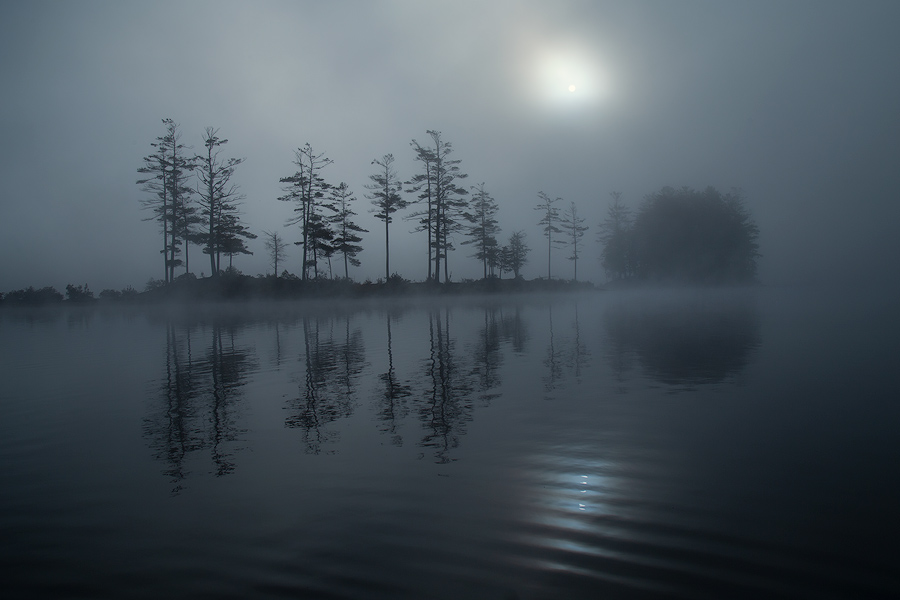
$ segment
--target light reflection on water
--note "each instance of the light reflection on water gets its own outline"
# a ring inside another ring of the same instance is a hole
[[[878,378],[885,360],[875,351],[866,382],[868,404],[850,410],[837,358],[879,324],[872,311],[853,311],[856,322],[828,330],[836,349],[807,343],[831,312],[810,313],[794,303],[791,314],[763,294],[719,291],[644,298],[636,293],[379,305],[351,308],[297,304],[184,311],[71,311],[65,314],[0,313],[4,420],[0,427],[0,549],[6,582],[30,596],[75,590],[85,596],[182,595],[384,597],[588,597],[662,592],[713,597],[875,595],[896,586],[886,566],[898,555],[881,518],[900,497],[896,483],[883,477],[899,456],[890,434],[898,416]],[[859,490],[866,490],[867,512],[854,511]]]

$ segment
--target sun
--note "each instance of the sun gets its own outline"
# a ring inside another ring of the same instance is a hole
[[[587,47],[566,44],[536,48],[532,58],[531,67],[532,71],[531,82],[533,98],[546,108],[567,110],[579,106],[590,107],[608,99],[610,90],[609,80],[602,57]]]

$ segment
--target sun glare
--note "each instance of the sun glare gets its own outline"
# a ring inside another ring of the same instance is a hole
[[[562,108],[575,105],[592,104],[608,96],[609,90],[606,74],[597,61],[591,59],[591,53],[572,48],[557,49],[540,51],[535,58],[532,84],[534,96],[540,103],[548,106]]]

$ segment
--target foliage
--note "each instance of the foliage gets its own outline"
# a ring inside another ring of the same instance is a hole
[[[434,148],[421,147],[415,139],[411,142],[417,153],[417,159],[424,163],[426,172],[412,180],[421,186],[424,181],[427,185],[427,195],[428,205],[424,213],[417,213],[422,216],[420,222],[428,230],[429,258],[433,257],[434,268],[429,267],[429,279],[433,278],[434,282],[439,283],[442,261],[445,281],[449,281],[449,268],[447,262],[449,251],[453,249],[450,235],[462,226],[463,214],[467,204],[464,197],[469,192],[457,184],[457,180],[467,178],[459,166],[460,160],[450,158],[452,147],[450,143],[442,140],[441,132],[428,129],[427,134],[431,137]]]
[[[574,262],[574,273],[573,280],[577,282],[577,261],[580,255],[579,248],[579,244],[589,226],[584,225],[585,219],[578,215],[577,208],[574,202],[571,202],[570,206],[562,218],[563,231],[567,237],[568,243],[571,247],[572,251],[568,258]]]
[[[601,263],[609,280],[622,279],[634,274],[633,236],[631,234],[632,219],[630,210],[621,202],[621,193],[615,191],[610,193],[613,199],[607,210],[607,217],[600,226],[598,240],[602,244]]]
[[[563,241],[558,239],[554,239],[553,234],[562,234],[562,230],[558,226],[560,219],[558,208],[552,206],[557,202],[563,199],[559,197],[552,199],[544,192],[540,191],[538,194],[540,201],[534,209],[542,213],[542,217],[538,223],[542,228],[544,234],[548,241],[548,280],[551,279],[551,250],[554,245],[562,245]]]
[[[364,186],[371,191],[367,196],[375,207],[375,217],[385,222],[385,278],[390,276],[389,226],[393,219],[393,213],[408,206],[408,202],[401,196],[402,186],[393,167],[394,158],[392,154],[386,154],[382,158],[373,160],[371,164],[379,166],[377,172],[369,176],[373,183]]]
[[[500,258],[500,269],[513,272],[515,278],[519,278],[521,269],[527,262],[527,255],[530,249],[525,242],[525,233],[521,231],[515,231],[510,236],[507,244],[501,249]]]
[[[204,230],[194,235],[193,240],[204,246],[203,252],[210,256],[210,265],[212,276],[217,276],[221,269],[221,254],[229,256],[229,265],[234,254],[251,254],[243,240],[257,238],[239,221],[238,204],[243,197],[230,181],[236,167],[244,162],[243,158],[231,158],[224,160],[219,157],[219,148],[229,141],[218,137],[218,130],[207,126],[204,137],[205,154],[194,157],[198,164],[198,186],[197,190],[204,220]]]
[[[344,278],[349,280],[349,265],[358,266],[362,263],[355,257],[364,249],[358,244],[363,240],[357,233],[367,233],[368,231],[356,224],[351,218],[357,215],[351,208],[351,204],[356,201],[346,182],[341,182],[338,186],[332,189],[332,204],[337,211],[332,218],[332,224],[335,230],[335,234],[332,243],[334,251],[341,254],[344,260]]]
[[[286,193],[278,199],[295,203],[295,216],[287,221],[287,225],[300,225],[302,240],[294,243],[303,247],[301,279],[305,281],[309,275],[309,268],[313,268],[315,278],[318,278],[318,254],[326,246],[326,240],[321,237],[329,231],[322,223],[322,209],[329,209],[335,213],[335,207],[326,201],[326,193],[331,187],[321,175],[321,171],[334,162],[322,153],[316,154],[309,143],[296,150],[294,163],[298,168],[294,175],[280,179]]]
[[[156,290],[160,288],[165,287],[166,283],[165,280],[150,278],[145,285],[145,291],[150,292]]]
[[[696,283],[727,282],[746,282],[755,279],[758,253],[758,228],[744,206],[739,191],[723,194],[711,187],[699,192],[687,187],[677,189],[667,187],[647,197],[634,222],[632,229],[635,268],[637,276],[643,279],[680,281]]]
[[[66,301],[73,303],[89,303],[95,300],[93,293],[85,283],[85,286],[68,284],[66,287]]]
[[[58,303],[63,301],[63,295],[53,287],[49,286],[38,289],[30,286],[27,288],[8,292],[3,298],[3,303],[7,305],[18,305],[35,306]]]
[[[185,155],[186,147],[180,143],[181,133],[172,119],[162,119],[167,132],[150,145],[155,149],[153,153],[143,158],[143,166],[138,169],[139,173],[146,176],[136,182],[150,195],[141,201],[144,207],[152,211],[153,215],[148,219],[155,220],[161,224],[163,231],[164,281],[167,283],[173,280],[175,267],[183,264],[188,269],[187,244],[193,236],[192,229],[197,222],[196,207],[190,206],[190,199],[193,189],[187,185],[190,176],[196,166],[194,160]],[[182,251],[184,245],[185,263],[178,257]]]
[[[474,244],[476,251],[473,257],[481,261],[483,266],[483,275],[485,279],[494,274],[494,270],[499,260],[499,252],[496,236],[500,230],[496,216],[499,209],[494,199],[485,190],[485,183],[472,187],[473,193],[471,210],[464,213],[466,220],[471,223],[467,234],[469,238],[461,243],[466,244]]]

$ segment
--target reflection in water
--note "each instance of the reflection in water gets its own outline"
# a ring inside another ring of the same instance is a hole
[[[545,324],[543,358],[528,354],[530,336],[521,305],[488,305],[475,310],[445,307],[401,309],[393,306],[371,316],[361,313],[305,313],[274,321],[274,327],[255,330],[268,338],[260,345],[274,349],[273,371],[300,366],[298,392],[287,403],[286,428],[300,430],[305,453],[337,452],[342,421],[348,421],[367,396],[379,431],[395,446],[404,446],[404,431],[417,424],[421,429],[417,445],[430,451],[437,463],[450,463],[477,405],[488,406],[502,394],[504,365],[513,358],[520,365],[535,360],[537,382],[547,394],[585,383],[597,387],[599,366],[591,364],[592,350],[583,331],[578,302],[545,304],[528,318]],[[147,421],[147,435],[173,481],[180,482],[189,474],[187,460],[200,449],[209,448],[216,476],[233,472],[235,445],[243,430],[234,406],[249,370],[256,368],[255,344],[235,344],[236,336],[253,335],[252,319],[234,319],[190,326],[166,323],[166,357],[161,404]],[[608,357],[612,378],[623,390],[635,358],[649,377],[677,388],[720,381],[741,371],[759,340],[759,323],[753,304],[739,301],[710,303],[684,298],[664,302],[632,301],[612,304],[600,311],[607,333],[601,352]],[[364,339],[375,336],[370,345],[374,356],[386,361],[378,372],[372,372]],[[295,345],[299,346],[299,364],[285,359]],[[194,347],[206,335],[207,340],[199,358]],[[424,347],[425,356],[415,356],[413,349]],[[408,327],[396,329],[397,324],[406,321]]]
[[[605,325],[610,340],[609,357],[612,368],[618,380],[622,381],[631,367],[631,355],[635,356],[649,376],[662,383],[689,388],[701,384],[716,383],[739,374],[760,343],[760,324],[755,305],[745,297],[733,298],[715,298],[712,302],[706,296],[671,299],[667,302],[643,301],[614,304],[604,314]]]
[[[544,380],[546,392],[551,392],[557,387],[557,383],[561,378],[563,373],[562,354],[555,343],[553,323],[552,304],[548,309],[549,342],[546,357],[544,363],[547,368],[547,374]]]
[[[1,365],[6,376],[0,468],[0,531],[4,531],[5,590],[20,597],[120,597],[142,588],[150,597],[281,595],[287,597],[525,598],[690,597],[896,597],[896,537],[888,523],[897,503],[894,380],[886,377],[895,340],[879,315],[860,330],[855,318],[835,337],[833,320],[817,317],[786,333],[776,326],[804,316],[798,307],[787,313],[764,297],[759,320],[752,303],[715,307],[682,296],[665,306],[622,294],[554,298],[551,313],[543,299],[481,307],[461,301],[453,307],[414,306],[343,313],[308,305],[286,305],[279,321],[245,315],[255,307],[240,305],[240,319],[200,317],[191,322],[131,323],[99,313],[84,329],[59,322],[33,331],[0,315],[0,330],[11,331]],[[147,410],[144,441],[156,456],[121,435],[136,410]],[[811,331],[833,346],[787,366],[780,360],[809,350]],[[548,355],[554,359],[554,402],[544,402]],[[666,391],[722,380],[672,402]],[[177,500],[153,492],[170,488],[160,469],[185,489]],[[761,357],[739,387],[730,382],[756,352]],[[680,351],[695,357],[692,369],[671,358]],[[619,383],[632,387],[628,398],[613,393]],[[865,346],[882,334],[884,345]],[[132,383],[150,380],[149,391]]]
[[[425,361],[426,375],[424,401],[418,412],[426,432],[420,444],[424,447],[433,449],[437,463],[446,463],[452,461],[448,453],[459,444],[459,435],[465,433],[465,423],[471,419],[472,404],[469,398],[471,387],[457,363],[455,355],[455,342],[450,333],[450,309],[446,308],[428,311],[429,327],[430,357]]]
[[[548,322],[549,340],[543,365],[548,369],[544,378],[544,389],[547,394],[554,391],[561,384],[568,384],[573,377],[576,383],[581,383],[584,370],[589,364],[590,352],[581,335],[581,326],[578,310],[578,302],[572,305],[573,315],[571,324],[572,330],[572,336],[565,336],[565,328],[562,334],[554,329],[553,310],[552,305],[548,307]]]
[[[574,374],[578,383],[580,383],[583,371],[588,364],[588,360],[590,353],[581,336],[581,329],[578,310],[578,303],[574,303],[574,320],[573,327],[575,332],[573,346],[570,357],[570,361],[574,369]]]
[[[386,314],[387,336],[387,350],[388,370],[378,376],[385,387],[379,399],[381,406],[377,414],[382,424],[381,431],[390,435],[392,445],[402,446],[402,437],[399,431],[399,421],[403,419],[409,411],[405,400],[412,393],[409,385],[399,379],[394,366],[392,333],[391,328],[391,314]]]
[[[355,389],[356,381],[365,362],[364,352],[361,337],[358,333],[350,334],[349,321],[345,323],[343,342],[335,341],[334,330],[334,319],[322,319],[304,316],[302,326],[304,350],[303,360],[305,371],[300,397],[292,401],[292,415],[285,419],[286,427],[302,429],[306,453],[319,454],[325,445],[334,443],[339,439],[337,430],[327,427],[330,423],[352,415],[355,405]]]
[[[219,321],[214,321],[207,331],[196,331],[191,326],[180,327],[171,321],[166,323],[165,370],[160,399],[151,413],[145,420],[144,432],[157,459],[166,463],[166,473],[175,485],[173,492],[180,491],[184,479],[190,474],[188,462],[199,450],[209,449],[215,476],[227,475],[234,470],[234,446],[243,432],[238,419],[237,404],[241,397],[240,388],[244,385],[247,372],[256,368],[255,360],[248,350],[235,345],[235,324],[224,325]],[[195,356],[194,339],[205,334],[209,335],[209,345],[204,348],[200,357]]]
[[[480,331],[472,355],[473,359],[472,374],[478,379],[479,399],[488,402],[499,395],[491,391],[500,385],[500,379],[499,370],[503,362],[503,355],[501,351],[501,344],[502,312],[495,307],[487,307],[484,313],[484,326]]]

